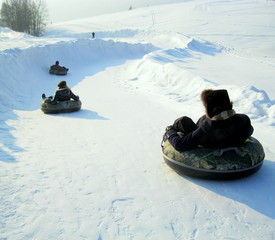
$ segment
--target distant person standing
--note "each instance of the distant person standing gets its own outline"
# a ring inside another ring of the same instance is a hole
[[[92,32],[92,37],[94,40],[95,36],[95,32]]]

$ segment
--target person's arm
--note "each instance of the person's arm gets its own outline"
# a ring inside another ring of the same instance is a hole
[[[79,96],[76,96],[71,90],[71,96],[70,97],[74,99],[76,101],[77,101],[79,100]]]
[[[174,128],[172,128],[166,132],[166,137],[167,135],[168,140],[175,150],[182,152],[183,151],[190,150],[196,148],[199,144],[199,139],[203,137],[200,129],[198,129],[186,135],[180,136]]]
[[[56,104],[58,100],[58,94],[56,91],[53,99],[52,101],[51,99],[49,103],[52,104]]]
[[[196,123],[197,127],[198,126],[207,118],[206,115],[204,115],[200,117]]]

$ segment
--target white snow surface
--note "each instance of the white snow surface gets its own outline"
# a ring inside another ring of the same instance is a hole
[[[275,83],[275,1],[254,0],[240,1],[195,0],[187,2],[155,6],[51,25],[43,37],[38,38],[0,27],[0,240],[52,240],[62,239],[66,240],[153,239],[190,239],[266,240],[275,239]],[[178,174],[166,165],[162,157],[160,144],[165,127],[182,115],[190,116],[195,121],[202,115],[204,110],[200,101],[200,92],[206,88],[227,89],[237,112],[244,113],[250,117],[255,130],[253,135],[263,144],[266,156],[263,167],[256,173],[246,178],[232,181],[215,181],[195,179]],[[41,94],[52,95],[60,80],[65,80],[82,102],[82,110],[68,114],[46,115],[40,110]],[[69,69],[68,76],[55,76],[48,74],[48,68],[57,60]],[[96,32],[96,38],[92,39],[91,32]]]

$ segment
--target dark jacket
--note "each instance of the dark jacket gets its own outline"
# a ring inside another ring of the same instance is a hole
[[[219,148],[232,147],[239,146],[243,144],[247,138],[251,136],[254,130],[251,124],[249,117],[243,114],[236,114],[231,117],[224,120],[212,120],[204,116],[199,119],[197,123],[197,129],[193,131],[186,135],[182,136],[178,135],[176,130],[173,128],[166,133],[168,139],[171,144],[177,151],[181,151],[190,150],[200,146],[212,148]]]
[[[56,90],[54,98],[50,103],[52,104],[56,104],[59,101],[67,101],[71,99],[71,98],[75,100],[76,101],[80,100],[79,99],[79,97],[74,94],[69,88],[60,88]]]

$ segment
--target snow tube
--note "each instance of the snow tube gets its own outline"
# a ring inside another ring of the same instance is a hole
[[[209,179],[235,179],[248,176],[259,170],[262,166],[265,155],[262,145],[257,139],[250,137],[241,147],[233,147],[221,149],[214,149],[199,147],[192,150],[181,152],[176,151],[167,139],[162,145],[162,151],[165,162],[176,171],[185,175],[193,177]]]
[[[65,68],[63,69],[50,69],[49,72],[50,74],[59,75],[66,75],[68,71],[69,70]]]
[[[53,104],[47,103],[47,99],[45,99],[41,104],[40,106],[42,111],[45,113],[65,113],[77,111],[80,109],[82,104],[80,100],[76,101],[72,100],[66,101],[61,101],[56,104]]]

